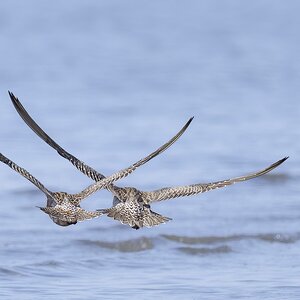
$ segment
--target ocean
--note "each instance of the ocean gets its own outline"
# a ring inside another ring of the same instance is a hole
[[[195,119],[182,137],[165,152],[117,183],[118,186],[131,186],[148,191],[164,187],[210,182],[247,174],[264,168],[283,157],[290,156],[286,162],[265,176],[242,183],[190,197],[174,199],[153,204],[153,210],[174,220],[160,226],[135,230],[105,216],[68,227],[59,227],[35,206],[45,206],[45,196],[29,182],[2,163],[0,167],[0,299],[159,299],[299,299],[300,295],[300,142],[299,124],[300,116],[300,40],[298,30],[300,25],[298,1],[195,1],[96,0],[80,1],[13,1],[0,2],[0,91],[1,103],[0,126],[1,152],[34,175],[48,188],[54,191],[79,192],[92,182],[35,135],[19,117],[10,101],[7,90],[12,91],[40,126],[65,149],[106,176],[130,165],[153,151],[174,135],[192,115]],[[102,190],[83,202],[82,207],[91,210],[110,207],[113,195]]]

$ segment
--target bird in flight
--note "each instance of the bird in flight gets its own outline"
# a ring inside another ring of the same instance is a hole
[[[81,208],[79,204],[81,200],[74,195],[68,194],[64,192],[52,192],[46,188],[43,184],[27,171],[16,164],[8,158],[1,153],[0,154],[0,161],[5,164],[18,173],[24,177],[32,183],[46,195],[47,199],[47,203],[46,207],[39,207],[42,211],[48,214],[54,223],[61,226],[67,226],[72,224],[76,224],[78,221],[82,221],[98,217],[103,214],[98,211],[87,211]]]
[[[96,210],[104,214],[130,226],[135,229],[143,227],[151,227],[171,220],[171,218],[161,215],[151,210],[150,205],[154,202],[180,197],[193,195],[234,184],[261,176],[269,172],[284,162],[289,157],[285,157],[264,169],[247,175],[225,180],[208,183],[203,183],[174,187],[168,187],[152,191],[141,191],[133,187],[118,187],[112,184],[107,186],[107,189],[114,195],[112,208]],[[43,140],[54,149],[64,158],[70,161],[77,169],[90,178],[97,182],[91,186],[91,190],[97,189],[97,185],[106,177],[68,152],[55,142],[31,117],[17,98],[13,94],[9,92],[10,97],[14,106],[18,113],[28,126]]]

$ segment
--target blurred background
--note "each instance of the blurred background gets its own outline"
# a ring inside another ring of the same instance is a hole
[[[300,114],[299,93],[300,66],[299,1],[286,2],[273,0],[255,1],[173,1],[117,0],[59,1],[14,0],[0,2],[0,93],[1,105],[0,128],[1,152],[30,172],[53,191],[77,192],[92,182],[44,143],[25,125],[12,106],[6,90],[12,91],[40,126],[64,148],[105,175],[126,167],[153,151],[174,135],[191,116],[196,116],[187,132],[168,150],[117,184],[147,190],[170,186],[214,181],[241,175],[264,168],[288,154],[290,159],[271,173],[261,178],[204,194],[167,201],[153,205],[153,210],[174,219],[167,224],[137,231],[104,217],[65,228],[57,226],[35,206],[44,206],[46,197],[29,182],[2,164],[0,175],[1,186],[0,233],[0,295],[4,299],[56,299],[60,297],[64,299],[149,299],[156,296],[166,299],[228,299],[245,297],[256,299],[299,299],[300,292],[299,277],[300,202],[298,197],[300,189],[299,132],[298,127]],[[112,195],[106,191],[100,191],[82,204],[84,208],[92,210],[111,206]]]

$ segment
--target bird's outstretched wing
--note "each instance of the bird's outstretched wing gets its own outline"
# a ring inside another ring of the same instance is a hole
[[[43,140],[50,146],[57,151],[59,155],[71,162],[77,169],[90,178],[95,181],[98,181],[106,177],[104,175],[98,172],[91,167],[87,165],[71,154],[69,153],[54,141],[30,116],[21,103],[18,98],[14,96],[14,94],[9,91],[9,95],[14,106],[16,110],[20,116],[29,127]]]
[[[268,167],[260,171],[243,176],[225,180],[208,183],[203,183],[184,186],[174,187],[169,187],[149,192],[143,192],[143,197],[147,203],[165,200],[180,197],[193,195],[206,192],[215,189],[221,188],[235,183],[244,181],[258,177],[263,175],[269,172],[284,162],[288,157],[286,157],[274,163]]]
[[[32,183],[44,193],[55,201],[55,199],[50,191],[44,187],[44,185],[26,170],[25,169],[20,167],[12,161],[6,157],[1,153],[0,154],[0,161],[5,164],[28,180]]]
[[[88,187],[80,193],[73,195],[80,201],[101,189],[106,188],[112,183],[116,181],[129,175],[130,174],[139,167],[146,163],[155,157],[163,152],[168,148],[175,142],[177,141],[179,137],[183,134],[193,120],[193,117],[188,120],[188,121],[178,133],[174,136],[166,143],[150,154],[144,158],[143,158],[137,162],[126,168],[113,174],[112,175],[101,180]]]

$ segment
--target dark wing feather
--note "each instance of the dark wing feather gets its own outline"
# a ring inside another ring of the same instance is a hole
[[[15,95],[9,91],[9,95],[14,106],[16,110],[20,116],[29,127],[43,140],[50,146],[57,151],[59,155],[71,162],[77,169],[87,176],[95,181],[98,181],[106,177],[95,170],[68,152],[59,145],[34,121],[25,109],[17,97],[13,96]]]

